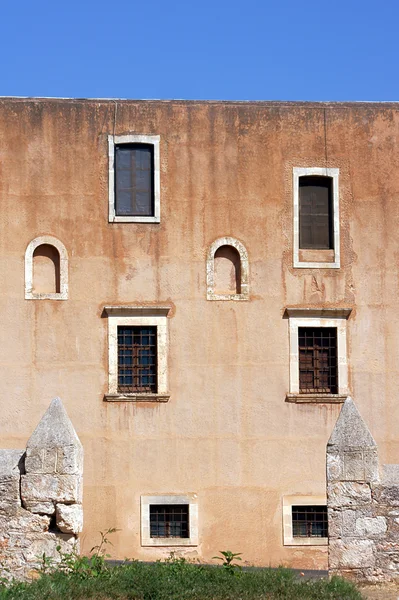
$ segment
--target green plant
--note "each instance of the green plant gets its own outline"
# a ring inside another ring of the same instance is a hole
[[[42,574],[46,574],[54,570],[55,565],[55,561],[53,557],[49,556],[44,552],[43,553],[40,558],[41,562],[40,566],[40,570]],[[60,547],[57,547],[57,551],[58,549]]]
[[[223,561],[222,567],[227,571],[231,573],[234,573],[236,569],[240,570],[242,569],[241,565],[235,564],[234,561],[241,560],[241,553],[234,553],[230,551],[219,551],[222,557],[218,556],[212,557],[214,559]]]

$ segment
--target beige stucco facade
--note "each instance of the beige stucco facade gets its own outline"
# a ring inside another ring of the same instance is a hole
[[[326,568],[326,546],[284,546],[283,497],[314,496],[319,504],[325,493],[325,447],[340,411],[340,404],[285,402],[290,389],[290,345],[288,307],[351,309],[346,328],[348,389],[378,442],[382,463],[399,463],[399,404],[397,400],[399,287],[399,112],[396,104],[334,104],[0,99],[0,297],[1,447],[22,448],[53,396],[61,396],[84,448],[84,531],[81,538],[83,551],[89,551],[98,538],[97,531],[116,526],[113,556],[152,560],[168,555],[172,548],[141,545],[141,497],[186,495],[197,502],[198,545],[182,547],[183,555],[208,561],[221,549],[242,552],[244,560],[258,565],[283,564],[303,568]],[[105,306],[167,306],[167,360],[168,402],[104,402],[109,389],[108,322]],[[298,168],[339,169],[339,267],[294,268],[294,170]],[[159,136],[160,166],[160,223],[109,222],[108,136]],[[25,253],[31,241],[42,236],[53,236],[65,247],[68,265],[66,298],[25,298]],[[235,238],[248,254],[244,301],[207,299],[207,261],[210,245],[220,238]]]

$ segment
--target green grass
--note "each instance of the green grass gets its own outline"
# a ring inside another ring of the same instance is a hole
[[[136,562],[113,567],[90,568],[90,562],[87,558],[74,572],[64,572],[58,569],[49,574],[45,574],[31,583],[15,583],[8,586],[0,586],[0,600],[84,600],[88,599],[107,600],[363,600],[360,592],[351,584],[339,578],[334,578],[330,581],[298,579],[292,571],[282,568],[275,570],[271,569],[243,570],[193,565],[181,559],[173,559],[162,563],[148,564]]]

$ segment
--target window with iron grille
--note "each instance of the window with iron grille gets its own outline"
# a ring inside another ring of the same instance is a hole
[[[149,217],[154,216],[154,146],[150,144],[121,144],[115,146],[115,216]]]
[[[157,393],[157,326],[118,326],[118,392],[127,393],[137,393],[144,392]]]
[[[315,506],[292,506],[292,519],[293,537],[308,538],[328,538],[328,529],[327,506],[317,505]]]
[[[334,249],[333,223],[332,180],[330,177],[311,176],[303,176],[299,178],[299,248],[304,249]]]
[[[299,355],[299,389],[300,393],[323,393],[338,394],[338,389],[337,340],[337,329],[333,327],[298,327],[298,333]]]
[[[174,504],[156,505],[150,505],[150,538],[189,538],[189,504]]]

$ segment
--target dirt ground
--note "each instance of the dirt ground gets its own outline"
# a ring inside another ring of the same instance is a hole
[[[360,588],[363,595],[367,600],[399,600],[399,586],[397,583],[396,585],[376,586],[367,586]]]

